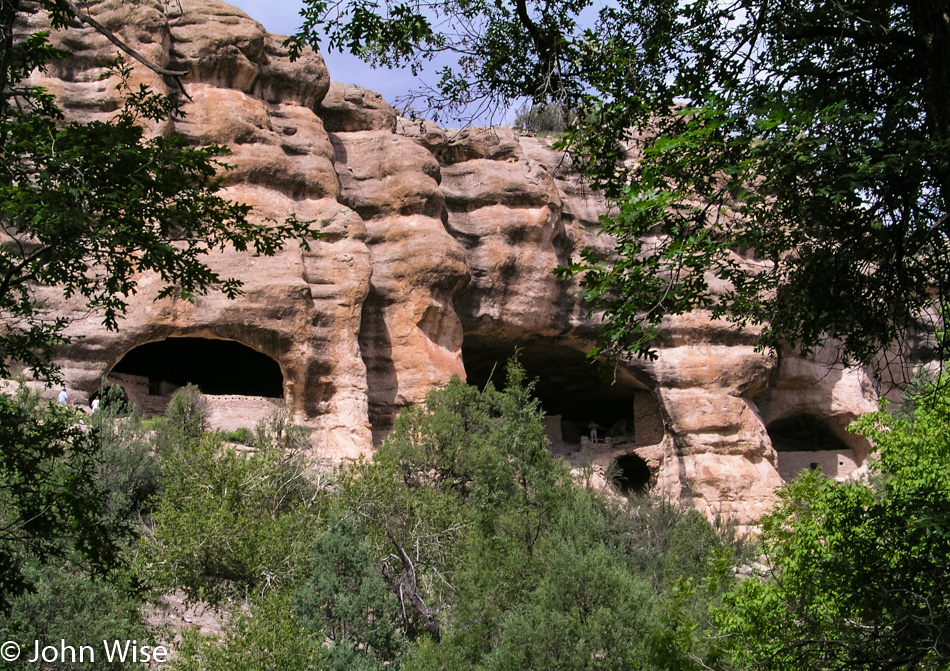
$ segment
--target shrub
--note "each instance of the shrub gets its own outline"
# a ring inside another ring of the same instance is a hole
[[[306,451],[312,446],[309,440],[310,429],[293,423],[292,415],[286,408],[282,407],[273,411],[269,418],[260,420],[256,425],[252,441],[254,446],[260,449],[277,449],[295,452]]]
[[[207,418],[207,400],[196,385],[189,384],[175,392],[165,412],[165,416],[174,432],[189,438],[199,438],[203,432],[208,429]]]
[[[59,647],[59,641],[63,640],[78,651],[81,645],[92,646],[96,661],[79,665],[84,669],[122,669],[128,666],[117,661],[110,664],[102,653],[102,640],[136,640],[141,644],[154,645],[160,643],[149,639],[149,634],[140,621],[139,600],[129,595],[114,584],[76,572],[69,562],[57,562],[47,565],[31,562],[26,571],[34,591],[19,596],[12,601],[8,614],[0,614],[0,639],[18,641],[24,652],[16,662],[5,662],[3,669],[30,669],[35,667],[52,668],[41,664],[28,664],[34,641]]]
[[[225,439],[231,442],[239,443],[247,445],[252,444],[254,435],[252,431],[245,427],[241,427],[225,434]]]
[[[104,510],[107,519],[118,522],[132,520],[149,512],[152,497],[157,493],[160,485],[160,468],[155,455],[151,433],[134,409],[117,405],[110,405],[93,414],[91,421],[100,446],[99,457],[96,467],[96,480],[105,491]],[[128,415],[120,416],[113,414],[122,411],[130,411]]]
[[[320,527],[324,501],[301,456],[271,447],[241,454],[224,447],[219,434],[206,433],[199,439],[166,445],[162,460],[163,491],[153,514],[153,542],[143,544],[150,563],[149,577],[156,586],[169,590],[181,587],[190,601],[205,601],[215,606],[233,599],[253,598],[278,586],[295,584],[303,575],[312,536]]]

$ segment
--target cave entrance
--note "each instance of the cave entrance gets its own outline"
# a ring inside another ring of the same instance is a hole
[[[130,379],[147,386],[147,396],[164,396],[189,383],[197,385],[203,394],[256,396],[283,399],[283,377],[279,364],[267,356],[236,341],[189,337],[176,337],[141,345],[129,351],[113,368],[110,375]]]
[[[618,457],[612,461],[608,469],[608,478],[620,493],[627,495],[641,495],[647,493],[651,482],[652,474],[646,462],[635,453],[630,453]]]
[[[592,363],[585,352],[550,341],[519,342],[494,340],[476,336],[465,336],[462,354],[468,382],[481,388],[491,379],[496,386],[503,386],[506,362],[516,351],[529,379],[535,380],[534,392],[546,415],[546,432],[554,447],[561,445],[580,445],[582,436],[589,435],[591,421],[598,425],[598,435],[601,443],[605,437],[646,444],[659,441],[663,432],[657,403],[647,388],[623,368]],[[655,437],[659,426],[659,438]]]
[[[857,466],[857,459],[854,452],[832,429],[825,420],[815,415],[803,413],[773,421],[765,427],[777,453],[779,474],[785,482],[794,479],[797,473],[804,469],[815,470],[820,468],[824,475],[833,478],[847,477]]]

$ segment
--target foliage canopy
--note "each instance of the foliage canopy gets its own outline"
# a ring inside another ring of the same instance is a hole
[[[8,605],[6,601],[31,587],[27,570],[32,560],[42,557],[60,558],[71,557],[94,573],[102,575],[115,567],[119,559],[119,538],[128,531],[126,521],[104,518],[105,495],[95,476],[99,449],[97,438],[77,424],[77,411],[62,405],[48,404],[35,393],[22,388],[16,395],[0,394],[0,546],[0,607]]]

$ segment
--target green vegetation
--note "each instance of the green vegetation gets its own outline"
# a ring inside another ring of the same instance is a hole
[[[255,447],[236,449],[204,426],[201,395],[186,387],[148,429],[136,413],[100,410],[83,431],[78,414],[24,392],[3,402],[37,420],[21,425],[29,443],[28,426],[51,427],[64,436],[75,426],[89,441],[85,461],[52,452],[36,471],[47,474],[36,491],[61,497],[77,463],[85,463],[79,523],[62,520],[63,529],[100,532],[94,547],[69,533],[4,538],[8,554],[16,558],[0,617],[0,634],[13,641],[66,640],[78,646],[116,637],[170,643],[173,633],[146,629],[140,614],[145,602],[170,593],[231,613],[221,637],[184,629],[172,668],[189,671],[286,670],[639,669],[660,671],[819,669],[950,669],[950,648],[942,638],[950,623],[950,474],[950,390],[945,384],[900,420],[882,411],[862,418],[855,427],[881,449],[869,480],[837,484],[807,471],[782,491],[780,503],[752,542],[737,542],[728,528],[715,528],[701,515],[646,496],[606,497],[583,487],[547,449],[539,407],[519,366],[512,364],[505,389],[468,387],[457,380],[429,394],[423,406],[405,410],[372,463],[362,461],[329,474],[309,470],[299,449],[306,434],[280,411],[255,429]],[[24,507],[0,498],[0,520]]]
[[[580,278],[592,310],[605,311],[602,349],[652,356],[662,318],[705,307],[739,325],[763,324],[760,344],[768,349],[786,341],[806,352],[828,343],[841,360],[870,364],[894,346],[907,356],[909,330],[934,334],[950,285],[948,198],[950,191],[950,43],[946,2],[892,2],[881,0],[817,3],[800,0],[662,0],[595,3],[590,0],[469,0],[461,2],[410,0],[389,4],[308,0],[302,12],[304,24],[290,45],[319,44],[325,31],[328,49],[348,51],[373,64],[418,67],[437,54],[457,56],[457,64],[444,67],[423,97],[433,117],[462,116],[468,107],[506,109],[526,98],[539,110],[552,103],[577,112],[562,143],[586,177],[605,193],[612,207],[601,228],[617,237],[614,252],[606,259],[589,250],[562,269],[562,275]],[[752,251],[759,264],[743,264],[733,252]],[[629,148],[638,161],[623,162]]]
[[[190,298],[215,289],[232,298],[241,292],[240,281],[219,275],[205,263],[204,253],[228,247],[272,255],[290,238],[305,246],[314,233],[307,224],[294,220],[255,225],[248,220],[249,207],[220,197],[223,147],[191,147],[178,137],[146,134],[145,127],[182,116],[180,99],[129,84],[131,69],[122,62],[101,63],[104,74],[113,75],[125,104],[107,121],[68,122],[51,94],[28,83],[28,76],[69,54],[50,45],[48,33],[22,34],[22,28],[36,11],[46,11],[53,29],[68,30],[85,24],[121,44],[115,36],[71,2],[44,0],[36,3],[0,2],[0,326],[0,381],[9,379],[12,366],[28,368],[38,380],[53,384],[60,377],[51,355],[70,340],[65,334],[68,319],[47,313],[49,290],[80,300],[114,330],[143,272],[155,273],[162,285],[158,295]],[[133,520],[153,493],[156,480],[143,447],[144,428],[130,420],[116,420],[124,400],[108,389],[103,390],[101,415],[87,431],[74,410],[48,405],[26,392],[0,396],[0,605],[5,607],[57,571],[64,560],[81,575],[105,576],[117,569]],[[173,80],[184,73],[168,71],[127,50],[143,65]]]
[[[737,669],[950,669],[950,643],[943,636],[950,626],[950,462],[950,395],[944,382],[937,393],[915,406],[913,418],[897,419],[883,411],[862,417],[853,429],[872,440],[880,452],[871,481],[835,484],[814,473],[805,473],[783,491],[779,506],[763,520],[762,548],[769,580],[744,580],[730,596],[727,607],[717,613],[717,621]]]
[[[173,493],[169,484],[155,514],[157,551],[148,561],[164,576],[174,557],[195,557],[198,544],[208,561],[163,579],[166,589],[182,584],[192,597],[246,605],[221,638],[187,636],[181,652],[180,669],[208,670],[254,668],[367,670],[398,669],[700,668],[691,660],[706,650],[700,617],[732,581],[728,568],[737,546],[722,539],[703,517],[645,498],[613,504],[575,483],[566,467],[548,453],[539,409],[520,367],[509,366],[506,390],[470,388],[455,379],[446,389],[430,392],[424,406],[405,410],[372,463],[361,462],[338,471],[327,488],[315,493],[311,512],[293,511],[295,521],[306,517],[307,546],[274,540],[285,532],[284,514],[258,515],[259,506],[240,500],[230,501],[231,520],[217,520],[220,509],[192,512],[205,491],[218,492],[207,499],[220,503],[239,480],[226,487],[208,484],[208,473],[233,472],[236,462],[257,473],[263,464],[194,444],[187,449],[191,475],[168,472],[183,485]],[[297,567],[265,585],[252,579],[277,556]],[[253,539],[236,540],[237,528],[268,532],[267,555],[257,555]],[[199,542],[189,538],[187,528],[207,529]],[[183,550],[166,551],[174,538],[187,540]],[[236,547],[254,562],[242,563],[232,553]],[[227,542],[217,542],[217,530],[227,530]],[[158,518],[181,519],[176,528]]]
[[[250,444],[253,438],[253,434],[251,430],[245,427],[242,427],[226,433],[225,438],[229,441],[244,444]]]
[[[142,549],[143,558],[152,568],[148,574],[151,583],[162,589],[182,589],[190,601],[202,601],[216,606],[298,580],[306,563],[306,551],[323,507],[318,488],[308,475],[301,454],[268,445],[249,454],[225,448],[220,434],[206,432],[195,437],[182,432],[170,441],[166,434],[159,449],[163,490],[152,511],[150,534]],[[175,413],[171,405],[168,415]]]
[[[95,435],[86,431],[79,422],[80,413],[73,408],[40,400],[38,393],[22,388],[14,395],[0,394],[0,548],[0,607],[8,607],[10,599],[34,587],[32,579],[39,572],[26,570],[48,559],[58,561],[68,557],[94,575],[106,574],[118,563],[121,541],[129,531],[127,520],[108,516],[106,509],[108,497],[97,478],[100,447]]]

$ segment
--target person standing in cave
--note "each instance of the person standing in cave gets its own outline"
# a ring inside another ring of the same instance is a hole
[[[590,438],[593,443],[598,443],[598,429],[602,427],[592,420],[588,426],[590,433]]]

